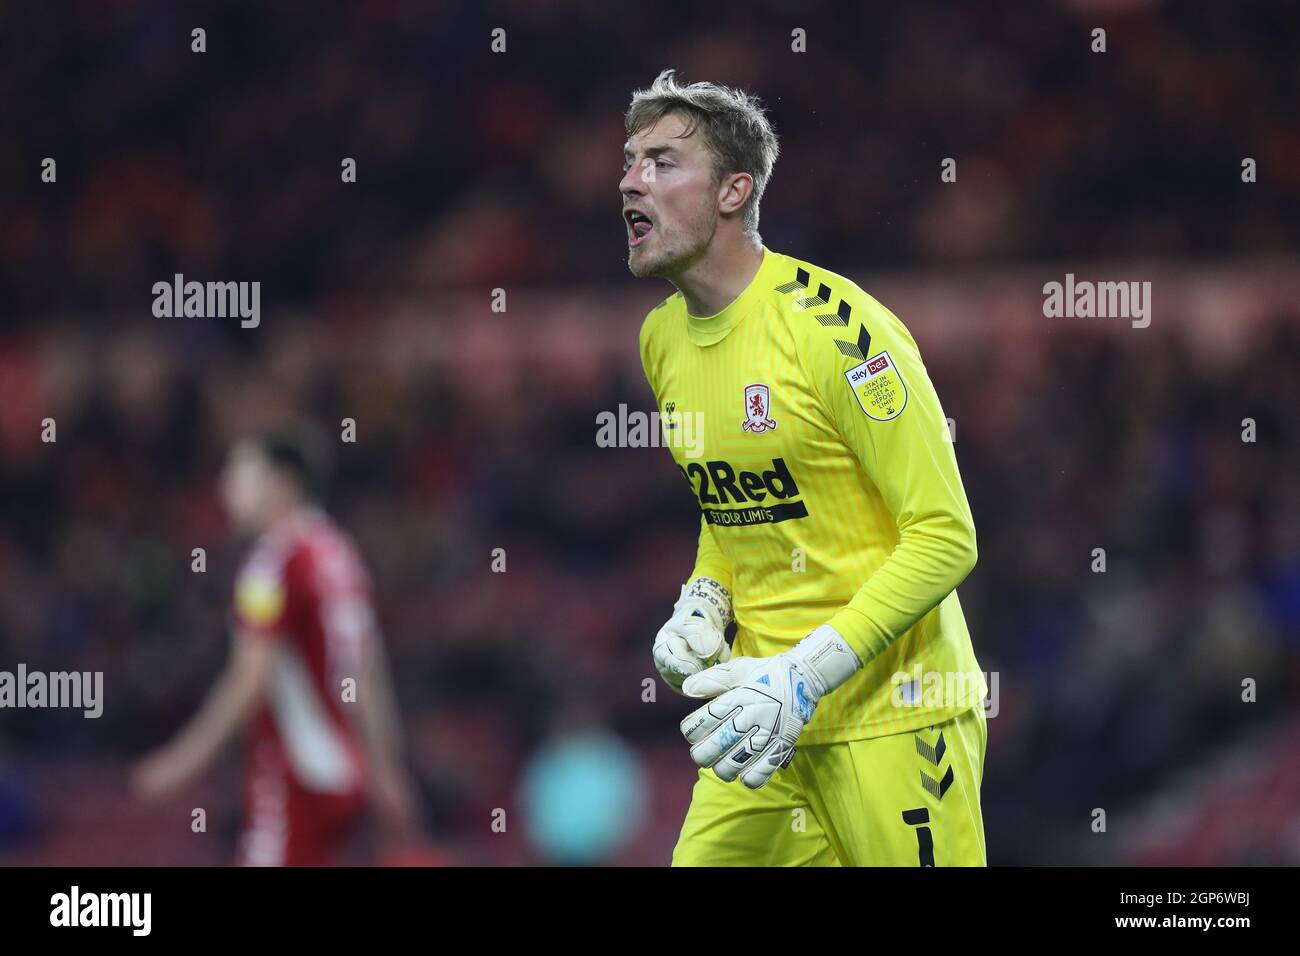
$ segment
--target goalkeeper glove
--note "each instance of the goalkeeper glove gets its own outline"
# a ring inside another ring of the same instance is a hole
[[[728,783],[739,776],[748,788],[759,789],[793,758],[795,745],[804,726],[810,721],[820,698],[844,683],[862,664],[842,636],[828,625],[820,626],[788,651],[771,658],[739,657],[696,674],[685,680],[682,691],[686,696],[715,698],[682,720],[681,731],[691,746],[691,756],[700,767],[712,768],[718,777]]]
[[[716,663],[730,659],[730,649],[725,640],[725,631],[732,618],[731,596],[727,588],[714,579],[700,576],[683,586],[673,614],[656,635],[652,651],[654,662],[663,679],[677,692],[681,694],[683,681]]]

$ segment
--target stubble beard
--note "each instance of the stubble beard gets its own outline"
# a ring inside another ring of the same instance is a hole
[[[672,281],[673,277],[685,271],[706,252],[716,231],[718,218],[716,214],[711,217],[701,217],[700,226],[685,235],[683,241],[674,243],[671,235],[655,237],[650,241],[658,240],[660,248],[655,256],[647,256],[645,251],[637,258],[637,250],[629,250],[628,268],[636,278],[663,278]]]

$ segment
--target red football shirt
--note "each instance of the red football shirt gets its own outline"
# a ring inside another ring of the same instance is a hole
[[[239,569],[236,579],[233,614],[236,628],[250,639],[274,641],[274,663],[265,701],[252,723],[250,764],[245,797],[247,820],[240,850],[244,862],[269,864],[317,862],[339,830],[359,809],[365,774],[363,748],[345,710],[355,705],[364,645],[375,633],[369,579],[352,539],[318,509],[302,509],[259,538]]]

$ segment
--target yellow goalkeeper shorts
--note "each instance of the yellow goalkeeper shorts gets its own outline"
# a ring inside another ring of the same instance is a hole
[[[673,857],[673,866],[985,866],[986,852],[979,794],[988,735],[983,703],[940,725],[882,737],[810,746],[798,746],[793,761],[760,790],[749,790],[741,782],[724,783],[710,770],[701,770]]]

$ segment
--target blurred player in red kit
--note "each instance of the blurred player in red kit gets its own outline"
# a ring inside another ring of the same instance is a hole
[[[407,836],[413,830],[414,800],[401,760],[400,731],[384,651],[371,605],[369,578],[354,543],[317,505],[326,470],[325,441],[308,429],[298,428],[259,438],[242,440],[233,447],[220,480],[220,498],[238,531],[257,535],[236,576],[232,613],[233,647],[229,662],[198,712],[173,740],[139,763],[132,777],[138,794],[155,799],[171,793],[203,771],[241,727],[249,729],[250,752],[237,861],[243,865],[318,865],[333,862],[370,802],[387,828]]]

